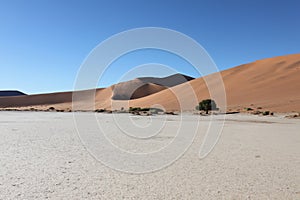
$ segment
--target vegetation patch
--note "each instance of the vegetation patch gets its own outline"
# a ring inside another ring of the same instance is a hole
[[[203,100],[200,102],[199,103],[195,108],[197,109],[195,110],[203,111],[207,112],[205,113],[207,114],[210,112],[208,111],[219,110],[219,108],[217,108],[217,105],[214,100],[210,99],[206,99],[204,100]]]

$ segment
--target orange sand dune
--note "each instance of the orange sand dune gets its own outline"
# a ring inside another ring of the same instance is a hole
[[[73,92],[60,92],[58,93],[53,93],[33,95],[27,95],[11,97],[0,97],[0,107],[3,108],[29,108],[27,107],[45,110],[51,107],[55,107],[56,109],[71,110],[72,106],[72,100]],[[111,88],[103,88],[105,89],[99,88],[101,89],[92,90],[78,91],[77,93],[79,98],[77,99],[80,105],[83,110],[87,110],[94,109],[90,106],[85,104],[86,99],[90,98],[90,95],[95,93],[97,99],[102,102],[106,100],[111,97]]]
[[[265,59],[235,67],[221,72],[224,83],[227,98],[228,110],[242,110],[247,107],[256,108],[261,107],[265,110],[280,112],[285,112],[300,111],[300,54],[295,54]],[[78,96],[83,99],[78,99],[78,108],[87,110],[103,108],[110,109],[119,109],[122,107],[127,108],[130,106],[149,107],[158,104],[162,106],[167,110],[193,110],[197,103],[192,101],[195,92],[197,101],[207,98],[210,98],[204,78],[198,78],[182,84],[166,89],[164,85],[154,82],[152,78],[140,78],[132,81],[123,83],[117,87],[121,87],[116,90],[116,85],[103,89],[96,89],[96,100],[95,107],[85,103],[85,99],[94,92],[88,91],[82,91]],[[5,108],[26,108],[31,107],[39,109],[46,109],[52,106],[58,109],[72,110],[72,92],[64,92],[58,93],[12,97],[0,97],[0,107]],[[113,95],[128,95],[125,91],[131,91],[130,87],[126,89],[126,85],[132,86],[132,83],[137,90],[132,91],[133,93],[129,95],[133,100],[128,101],[122,100],[112,100]],[[181,108],[179,102],[175,95],[185,98],[180,100]],[[215,74],[204,77],[213,79]],[[192,88],[194,92],[193,94],[188,90]],[[141,84],[141,87],[136,87],[136,85]],[[140,83],[148,82],[144,84]]]
[[[293,54],[295,55],[282,56],[261,60],[229,69],[221,72],[223,79],[227,97],[228,109],[238,110],[247,107],[255,108],[260,107],[268,110],[282,112],[300,111],[300,54]],[[174,94],[169,90],[165,90],[158,93],[139,99],[131,101],[131,106],[150,106],[153,104],[161,104],[168,110],[179,110],[179,105]],[[186,92],[189,84],[193,87],[199,101],[202,99],[209,98],[207,87],[203,78],[199,78],[174,87],[172,88],[186,94],[186,99],[191,99],[193,94]],[[189,107],[185,107],[183,110],[194,109],[195,105],[190,105]]]

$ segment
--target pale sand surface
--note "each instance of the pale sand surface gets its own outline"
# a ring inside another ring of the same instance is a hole
[[[139,175],[127,174],[110,169],[93,158],[85,149],[80,141],[75,128],[72,113],[15,112],[0,112],[0,199],[300,199],[300,119],[287,119],[281,116],[269,117],[246,115],[228,115],[220,140],[208,157],[202,160],[198,159],[199,147],[203,138],[205,128],[200,128],[193,144],[186,154],[170,166],[159,171],[147,174]],[[166,116],[169,129],[164,129],[163,135],[152,140],[162,142],[167,141],[175,131],[176,126],[171,126],[180,120],[180,116]],[[106,114],[97,114],[100,123],[111,124],[110,116]],[[209,118],[201,117],[200,126],[205,127]],[[189,115],[186,120],[197,120],[197,116]],[[134,120],[144,120],[143,117],[135,117]],[[158,121],[161,116],[155,116]],[[125,114],[120,118],[129,116]],[[220,115],[214,118],[219,119]],[[112,129],[112,139],[114,134]]]

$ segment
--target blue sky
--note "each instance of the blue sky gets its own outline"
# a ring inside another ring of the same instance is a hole
[[[102,41],[115,34],[129,29],[143,27],[162,27],[172,29],[183,33],[193,38],[204,47],[221,70],[260,59],[282,55],[300,53],[300,14],[299,10],[300,4],[297,0],[280,1],[272,0],[268,1],[254,0],[205,0],[184,0],[180,1],[174,0],[121,0],[117,1],[111,0],[104,1],[80,0],[0,0],[0,90],[15,89],[31,94],[72,90],[77,72],[81,64],[91,50]],[[144,63],[161,63],[173,67],[176,71],[193,76],[199,76],[196,71],[183,60],[167,53],[148,50],[149,51],[135,52],[123,57],[118,60],[100,82],[100,86],[107,86],[116,82],[130,69]],[[161,72],[156,70],[154,74],[159,74]],[[165,75],[163,69],[160,74]]]

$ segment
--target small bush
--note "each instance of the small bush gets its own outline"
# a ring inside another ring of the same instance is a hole
[[[214,100],[210,99],[206,99],[204,100],[203,100],[200,102],[199,103],[195,108],[197,109],[195,110],[203,111],[207,112],[205,113],[208,114],[208,111],[216,110],[220,110],[217,107],[217,106]]]
[[[130,107],[129,110],[129,112],[140,111],[142,109],[139,107]]]
[[[178,115],[174,112],[165,112],[165,114],[170,115]]]
[[[251,108],[245,108],[246,111],[253,111],[253,109]]]
[[[102,112],[106,112],[106,109],[96,109],[95,112],[102,113]]]
[[[259,111],[254,111],[252,114],[257,115],[259,115],[263,112]]]
[[[151,109],[152,108],[148,108],[134,107],[130,107],[129,110],[129,112],[133,112],[146,111],[150,111]]]
[[[265,111],[264,110],[263,115],[270,115],[270,111]]]
[[[150,111],[150,108],[140,108],[139,112],[140,111]]]
[[[48,110],[50,111],[54,111],[56,109],[53,107],[49,107]]]

